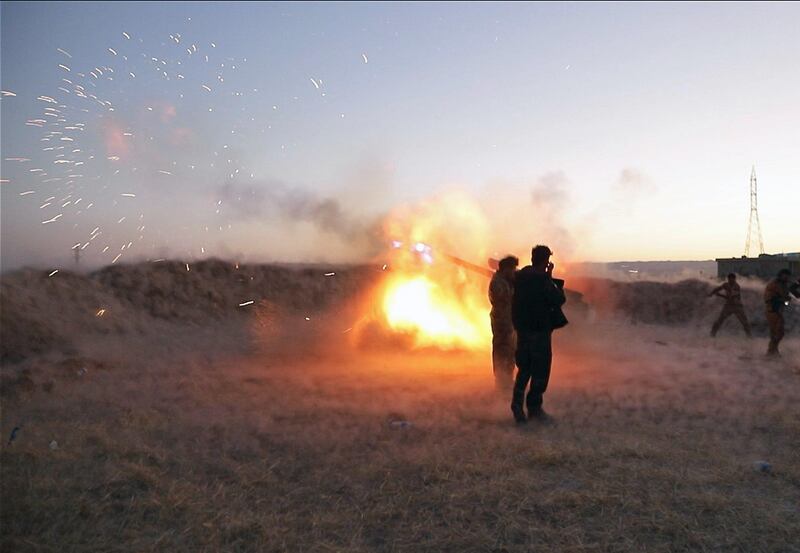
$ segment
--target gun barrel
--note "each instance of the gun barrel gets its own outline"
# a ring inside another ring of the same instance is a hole
[[[442,254],[448,261],[472,271],[490,278],[494,275],[495,271],[488,268],[485,268],[470,262],[455,256],[446,253]],[[564,289],[565,281],[564,279],[552,278],[553,281],[559,288]],[[490,263],[497,260],[491,259],[490,258]]]
[[[485,268],[452,255],[446,253],[441,255],[448,260],[456,265],[463,267],[471,271],[481,274],[490,278],[494,275],[494,271],[488,268]]]

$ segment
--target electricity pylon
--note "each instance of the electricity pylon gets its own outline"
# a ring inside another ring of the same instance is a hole
[[[745,249],[745,257],[748,257],[750,252],[751,237],[753,233],[753,226],[757,235],[759,247],[759,254],[764,254],[764,249],[758,212],[757,185],[756,175],[754,166],[753,165],[750,178],[750,214]]]

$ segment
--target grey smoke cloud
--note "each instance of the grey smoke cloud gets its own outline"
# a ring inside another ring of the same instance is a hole
[[[637,198],[643,195],[655,192],[657,188],[651,178],[641,171],[635,168],[627,167],[621,171],[619,176],[613,186],[613,191],[624,196],[629,199]]]
[[[496,231],[493,244],[498,252],[512,249],[522,253],[536,243],[546,244],[554,250],[557,260],[572,260],[579,258],[592,248],[592,239],[596,232],[610,217],[627,216],[632,212],[637,202],[656,192],[657,187],[651,178],[641,170],[631,166],[622,168],[614,180],[606,185],[608,192],[608,199],[587,212],[575,212],[574,184],[563,170],[555,170],[544,173],[534,179],[530,185],[530,203],[522,203],[512,194],[503,191],[511,188],[505,183],[497,180],[487,192],[487,198],[481,203],[493,213],[492,224]]]
[[[227,183],[219,187],[216,192],[218,198],[226,209],[228,218],[243,221],[262,219],[267,220],[278,220],[288,223],[310,223],[321,232],[334,235],[360,249],[367,255],[371,255],[378,251],[382,244],[380,216],[361,215],[344,208],[340,200],[333,197],[322,197],[308,190],[291,186],[279,181],[263,181],[255,184],[241,185]]]
[[[531,192],[531,199],[533,207],[531,215],[537,222],[537,227],[541,230],[544,239],[539,242],[547,242],[557,255],[571,255],[575,248],[575,244],[572,234],[566,226],[565,220],[570,202],[569,181],[563,171],[553,171],[545,174],[538,178]]]

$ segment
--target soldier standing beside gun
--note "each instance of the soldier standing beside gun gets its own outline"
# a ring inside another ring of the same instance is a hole
[[[489,299],[492,307],[490,313],[491,327],[493,336],[492,345],[492,353],[493,369],[496,383],[499,388],[506,389],[512,382],[515,365],[514,359],[516,344],[514,329],[512,321],[512,307],[514,274],[520,261],[514,256],[507,256],[499,261],[498,269],[492,277],[489,287]]]
[[[780,356],[778,346],[784,335],[784,319],[783,314],[784,308],[790,299],[789,294],[791,292],[796,297],[800,298],[800,281],[789,284],[791,273],[788,269],[782,269],[778,273],[775,279],[771,280],[767,285],[765,289],[764,298],[766,310],[766,316],[770,332],[770,340],[767,353],[768,356]]]
[[[731,315],[735,315],[742,325],[747,336],[751,338],[751,333],[750,326],[745,313],[741,299],[741,291],[740,287],[736,281],[736,276],[733,272],[727,275],[727,281],[710,292],[708,297],[716,295],[725,299],[725,303],[717,319],[713,324],[711,331],[711,337],[715,337],[719,329],[725,320]]]
[[[527,405],[528,417],[547,421],[549,417],[542,408],[543,395],[547,388],[549,379],[552,359],[552,331],[567,324],[561,308],[566,299],[562,288],[555,281],[552,276],[554,265],[550,263],[551,251],[547,246],[537,245],[532,251],[532,265],[525,267],[516,273],[514,284],[514,294],[512,308],[512,318],[517,337],[516,362],[518,369],[513,391],[511,409],[515,419],[519,424],[527,421],[523,406],[523,399]],[[526,399],[525,394],[529,381],[531,384]]]

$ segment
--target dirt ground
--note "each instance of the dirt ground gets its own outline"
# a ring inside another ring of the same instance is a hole
[[[242,319],[205,325],[153,324],[147,331],[86,341],[71,354],[43,353],[15,366],[16,380],[5,382],[2,423],[2,551],[262,551],[451,551],[455,552],[602,551],[800,551],[800,339],[788,337],[781,362],[764,359],[765,339],[743,340],[732,330],[713,341],[695,329],[602,322],[576,322],[556,336],[552,381],[545,402],[556,424],[515,426],[508,407],[509,392],[494,390],[488,352],[454,353],[356,347],[336,316],[308,321],[295,314],[273,326]],[[755,461],[771,463],[771,472],[756,471]],[[394,420],[410,421],[404,428],[391,425]],[[20,427],[13,442],[7,442],[14,427]]]

